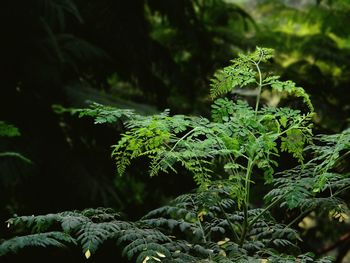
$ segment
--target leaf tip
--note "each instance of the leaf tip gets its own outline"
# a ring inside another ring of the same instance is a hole
[[[91,256],[91,254],[90,250],[87,250],[85,253],[86,260],[87,258],[88,260]]]

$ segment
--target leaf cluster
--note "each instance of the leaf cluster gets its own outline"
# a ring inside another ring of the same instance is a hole
[[[227,188],[223,182],[218,182],[208,190],[180,196],[167,205],[150,212],[138,221],[134,222],[120,220],[120,216],[111,209],[88,209],[81,211],[70,211],[54,214],[15,217],[7,221],[8,227],[19,233],[31,232],[31,234],[16,237],[0,243],[0,256],[15,252],[26,247],[53,247],[80,246],[85,258],[89,258],[108,240],[114,242],[117,247],[121,248],[123,256],[134,262],[177,262],[181,263],[200,262],[260,262],[264,259],[273,261],[276,257],[292,259],[306,257],[306,255],[300,255],[296,257],[277,254],[277,251],[283,251],[287,250],[298,253],[297,246],[298,236],[295,231],[275,222],[271,216],[267,213],[254,223],[248,234],[243,246],[239,246],[237,237],[242,230],[240,226],[244,218],[243,213],[236,210],[237,206],[231,199]],[[260,213],[259,209],[249,211],[249,218],[254,218]]]
[[[0,250],[3,255],[28,246],[63,246],[67,243],[80,246],[87,259],[101,246],[108,241],[114,242],[121,250],[123,256],[134,262],[329,262],[329,258],[316,259],[312,254],[306,253],[300,249],[301,238],[297,230],[290,227],[308,212],[325,210],[334,218],[343,218],[348,209],[340,195],[350,187],[346,165],[350,149],[350,134],[348,129],[339,134],[313,136],[311,119],[313,115],[311,102],[305,91],[290,81],[280,81],[279,77],[261,73],[260,63],[266,63],[274,55],[271,49],[257,48],[255,52],[247,55],[240,55],[238,59],[232,61],[232,65],[215,75],[211,92],[214,98],[232,91],[235,87],[248,88],[254,83],[258,92],[254,109],[245,101],[234,101],[218,97],[212,104],[212,119],[180,115],[171,116],[169,110],[150,116],[141,116],[132,111],[94,104],[88,109],[63,109],[57,106],[55,111],[68,111],[81,117],[88,116],[94,118],[96,123],[123,123],[126,130],[116,145],[112,145],[118,175],[127,174],[127,168],[136,158],[149,158],[149,176],[170,172],[177,173],[187,171],[199,185],[197,191],[180,196],[167,205],[151,211],[138,221],[125,221],[115,212],[104,209],[91,209],[38,216],[14,217],[8,221],[8,226],[22,233],[30,231],[31,235],[15,237],[0,244]],[[309,108],[309,112],[284,107],[260,106],[261,91],[264,86],[302,98]],[[259,181],[271,185],[272,190],[265,196],[266,203],[262,208],[251,205],[252,184]],[[288,211],[299,208],[302,214],[290,222],[278,222],[270,211],[277,205]],[[289,152],[300,164],[294,168],[275,173],[281,152]]]

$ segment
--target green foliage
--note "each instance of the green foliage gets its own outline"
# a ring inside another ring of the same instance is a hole
[[[11,124],[9,124],[3,121],[0,121],[0,137],[16,137],[21,135],[21,134],[18,128]],[[32,163],[30,159],[27,158],[21,154],[17,152],[11,152],[8,151],[4,152],[0,152],[0,157],[11,157],[19,159],[22,161],[27,163],[30,164]]]
[[[302,155],[305,142],[305,139],[301,131],[297,129],[291,129],[286,132],[286,137],[282,138],[282,142],[281,145],[282,151],[287,151],[294,154],[292,155],[300,160],[304,159]]]
[[[17,127],[14,126],[3,121],[0,121],[0,137],[11,137],[20,136],[20,133]]]
[[[9,229],[13,227],[24,230],[28,229],[33,233],[32,238],[21,239],[20,247],[29,246],[42,246],[42,243],[35,241],[43,236],[48,235],[48,240],[46,245],[55,245],[55,240],[60,242],[61,235],[56,236],[55,231],[51,232],[51,230],[58,225],[60,225],[62,233],[67,237],[67,240],[61,240],[64,241],[70,240],[74,243],[80,244],[84,253],[94,253],[103,242],[112,237],[123,228],[122,227],[128,223],[116,221],[118,215],[109,209],[87,209],[83,211],[64,212],[56,214],[51,214],[39,216],[30,216],[16,217],[8,220],[7,225]],[[13,252],[11,244],[17,242],[18,236],[0,245],[0,251],[5,254],[6,253]],[[61,245],[58,242],[56,246]]]
[[[88,109],[68,109],[63,107],[59,105],[53,105],[52,107],[54,111],[58,114],[62,114],[67,112],[73,115],[78,115],[79,118],[88,116],[93,118],[95,124],[116,123],[120,119],[128,119],[136,116],[133,110],[125,109],[117,109],[113,107],[106,106],[96,103],[92,103]]]
[[[251,83],[255,83],[255,73],[250,67],[246,66],[242,69],[240,65],[240,69],[236,70],[235,65],[226,68],[215,73],[215,78],[212,83],[212,87],[211,94],[212,98],[215,98],[221,95],[232,91],[236,87],[243,87]]]
[[[290,80],[286,81],[279,81],[277,77],[275,75],[273,79],[267,79],[263,80],[265,86],[266,85],[270,85],[272,89],[276,91],[293,95],[296,97],[300,97],[302,98],[304,103],[308,106],[309,109],[312,113],[314,110],[314,108],[311,102],[308,94],[307,94],[303,88],[297,87],[295,86],[296,84]]]
[[[246,4],[246,7],[261,29],[256,34],[257,43],[274,48],[276,52],[275,63],[279,70],[283,80],[292,78],[296,83],[301,83],[311,97],[318,114],[317,124],[332,132],[338,132],[346,127],[349,110],[344,110],[349,104],[348,82],[349,66],[349,39],[350,31],[342,26],[345,23],[349,22],[350,6],[347,0],[333,0],[296,2],[286,1],[268,0],[264,1],[256,1],[257,5],[252,9],[252,5]]]
[[[312,152],[315,157],[311,161],[318,164],[314,174],[321,173],[327,173],[333,169],[340,168],[344,163],[350,152],[350,129],[346,129],[340,133],[331,135],[319,135],[315,137],[316,144],[312,144],[306,149]]]
[[[278,178],[274,179],[274,189],[266,195],[266,199],[273,200],[282,196],[285,201],[281,203],[291,209],[299,207],[305,210],[311,210],[318,208],[329,211],[333,210],[342,213],[347,206],[338,196],[348,189],[350,185],[349,172],[342,172],[345,161],[349,154],[350,146],[349,128],[341,133],[332,135],[319,135],[314,138],[314,144],[308,146],[305,150],[312,155],[312,159],[307,162],[303,167],[298,166],[290,170],[283,171]],[[327,198],[318,198],[317,196],[328,191],[331,196]]]
[[[223,166],[227,172],[225,178],[235,182],[233,193],[241,204],[247,194],[247,183],[250,179],[250,173],[256,167],[263,170],[266,183],[271,181],[274,169],[277,164],[274,158],[279,157],[279,150],[289,152],[300,161],[304,160],[302,154],[304,147],[312,137],[310,120],[313,113],[302,114],[297,110],[281,108],[266,107],[253,109],[244,101],[235,102],[222,98],[215,100],[212,109],[213,123],[205,118],[188,117],[180,115],[169,116],[168,110],[161,114],[143,118],[137,117],[128,119],[126,123],[127,131],[113,148],[112,156],[116,158],[118,174],[122,175],[133,159],[144,156],[150,157],[150,176],[156,175],[160,172],[177,172],[179,164],[192,173],[196,182],[205,189],[215,177],[214,172],[216,166],[220,163],[224,162]],[[252,55],[241,55],[238,59],[233,61],[234,66],[229,70],[236,75],[237,71],[252,72],[247,66],[249,61],[256,63],[255,67],[260,73],[259,62],[266,62],[273,55],[271,50],[258,48]],[[222,93],[220,88],[212,88],[212,92],[218,95]],[[215,80],[215,87],[222,87],[227,85]],[[278,148],[278,140],[283,141]],[[287,91],[294,88],[288,86]],[[240,78],[234,75],[234,79]],[[242,172],[246,177],[242,177]],[[260,97],[259,93],[257,103]]]
[[[260,62],[265,62],[273,56],[273,50],[265,48],[257,48],[253,53],[246,55],[240,54],[238,58],[231,61],[232,65],[228,66],[223,69],[218,71],[214,74],[214,78],[211,84],[211,90],[210,92],[213,99],[223,94],[230,92],[237,87],[245,87],[252,83],[257,84],[257,80],[256,77],[258,73],[258,66]]]
[[[3,256],[9,253],[15,253],[24,248],[29,247],[41,247],[45,248],[50,246],[57,247],[61,248],[67,245],[75,244],[75,240],[67,234],[60,232],[49,232],[47,233],[38,233],[25,236],[15,237],[9,240],[3,242],[0,246],[0,256]]]
[[[283,251],[287,248],[298,251],[296,246],[298,238],[297,232],[280,224],[276,223],[269,213],[266,213],[253,223],[243,244],[239,246],[239,236],[244,216],[242,212],[236,210],[237,206],[230,196],[229,190],[224,182],[216,182],[208,190],[180,196],[164,207],[151,211],[140,220],[135,222],[131,222],[116,220],[119,216],[111,210],[99,209],[92,209],[37,216],[14,217],[8,221],[8,227],[23,231],[31,230],[33,234],[7,240],[0,245],[0,255],[17,252],[20,248],[48,246],[61,247],[70,244],[79,244],[86,258],[91,257],[105,240],[113,240],[122,250],[122,255],[133,262],[156,262],[160,260],[164,262],[204,262],[259,262],[263,259],[273,260],[277,258],[293,260],[305,257],[314,258],[310,255],[288,256],[276,253],[279,251]],[[253,209],[247,214],[251,220],[262,214],[260,209]],[[61,232],[51,230],[60,225]],[[332,262],[325,259],[319,262]]]
[[[276,76],[263,77],[259,63],[267,63],[273,54],[272,50],[258,48],[253,54],[243,55],[232,61],[233,65],[214,77],[211,94],[215,97],[230,92],[237,85],[243,88],[255,83],[258,91],[255,108],[241,100],[233,101],[223,98],[215,100],[212,107],[212,121],[206,118],[180,115],[171,116],[168,110],[151,116],[142,116],[130,111],[94,104],[88,109],[64,109],[56,107],[57,111],[68,111],[81,117],[86,116],[93,117],[96,123],[113,123],[121,121],[126,129],[117,144],[113,146],[112,155],[116,161],[118,175],[123,175],[136,158],[147,158],[150,162],[149,176],[170,172],[191,174],[198,187],[196,192],[179,196],[167,205],[153,210],[137,221],[124,221],[113,211],[102,209],[91,209],[47,215],[14,217],[8,220],[8,226],[20,232],[32,231],[33,235],[4,241],[0,246],[2,255],[16,251],[16,243],[20,242],[18,248],[29,246],[41,246],[41,242],[35,242],[37,235],[57,233],[57,228],[70,238],[62,241],[79,244],[87,259],[108,240],[114,241],[122,250],[122,255],[133,262],[332,262],[328,257],[318,259],[301,249],[302,240],[298,231],[292,227],[303,216],[312,211],[329,214],[333,218],[341,218],[348,210],[346,203],[341,198],[341,194],[350,187],[349,172],[344,172],[350,147],[350,132],[346,129],[342,134],[313,136],[311,120],[313,115],[311,103],[305,91],[290,81],[280,82]],[[280,91],[302,97],[309,107],[310,113],[303,113],[299,110],[284,107],[260,106],[261,89],[265,84]],[[252,185],[260,182],[269,184],[272,189],[265,196],[266,204],[259,208],[251,206]],[[275,169],[279,164],[281,152],[287,152],[302,164],[275,174]],[[278,205],[286,211],[300,210],[302,215],[288,221],[277,222],[271,210]],[[56,236],[45,245],[60,246],[61,242]]]
[[[245,55],[240,54],[238,58],[231,61],[232,65],[216,72],[211,84],[211,94],[212,98],[216,98],[221,95],[231,92],[237,87],[242,88],[251,87],[251,84],[256,84],[258,91],[258,95],[257,106],[260,98],[261,89],[270,86],[273,90],[303,98],[304,102],[312,113],[314,109],[308,95],[303,88],[296,87],[294,82],[290,81],[280,81],[278,76],[270,75],[266,71],[266,75],[262,75],[260,68],[261,67],[260,62],[266,62],[273,57],[273,49],[261,48],[257,47],[254,53]]]

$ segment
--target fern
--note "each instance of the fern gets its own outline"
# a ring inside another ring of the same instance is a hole
[[[46,21],[53,27],[57,25],[58,25],[62,31],[65,27],[66,15],[69,14],[71,15],[80,22],[82,22],[82,18],[76,6],[73,1],[69,0],[55,0],[53,1],[44,1],[42,2],[40,7],[43,11],[43,15]]]
[[[3,121],[0,121],[0,137],[17,137],[21,135],[21,134],[18,128],[11,124],[9,124]],[[5,152],[0,152],[0,157],[13,157],[18,159],[26,163],[31,164],[32,162],[31,160],[19,153],[17,152],[7,151]]]
[[[296,87],[294,82],[290,81],[280,81],[278,76],[263,76],[260,67],[260,62],[266,62],[273,57],[273,50],[271,49],[257,47],[254,53],[246,55],[240,55],[238,59],[232,60],[232,65],[216,72],[212,81],[211,88],[211,94],[212,98],[216,98],[221,95],[231,92],[237,87],[243,88],[250,87],[250,84],[254,83],[258,90],[256,109],[256,111],[259,104],[261,91],[263,87],[270,86],[273,90],[303,98],[304,103],[308,106],[310,112],[315,111],[308,95],[303,88]]]
[[[314,157],[312,162],[321,162],[317,166],[315,173],[319,172],[323,172],[325,173],[333,169],[339,168],[343,163],[346,159],[350,153],[350,129],[347,129],[338,134],[330,135],[322,135],[316,136],[314,140],[317,144],[310,145],[306,150],[313,152]]]
[[[265,62],[269,59],[273,57],[273,50],[265,48],[257,48],[255,52],[247,55],[240,54],[238,59],[232,60],[232,65],[218,71],[214,75],[214,79],[212,80],[210,93],[213,99],[221,95],[232,91],[234,88],[239,87],[241,88],[253,83],[257,84],[256,76],[258,72],[256,70],[256,66],[261,62]]]
[[[297,88],[295,83],[289,80],[287,81],[281,81],[276,78],[273,78],[275,79],[265,81],[264,85],[270,85],[273,91],[274,90],[282,93],[286,93],[292,95],[296,97],[301,97],[311,112],[313,112],[314,108],[308,94],[307,94],[303,88],[298,87]]]
[[[179,198],[175,199],[173,205],[157,209],[149,213],[146,218],[153,217],[157,215],[162,216],[168,215],[169,219],[163,217],[152,220],[148,219],[143,222],[152,223],[154,227],[159,227],[163,229],[168,225],[170,232],[179,231],[186,235],[192,232],[192,238],[188,237],[185,239],[199,242],[203,246],[200,236],[201,224],[206,238],[213,241],[212,237],[221,238],[214,243],[206,242],[207,249],[213,250],[218,252],[224,249],[230,250],[232,246],[239,247],[238,240],[235,241],[235,236],[231,236],[233,228],[239,235],[240,227],[244,219],[243,213],[231,211],[236,207],[230,198],[230,205],[224,204],[226,199],[222,199],[216,195],[213,200],[214,188],[209,191],[201,192],[197,194],[180,196]],[[287,239],[296,240],[296,232],[283,226],[279,226],[271,221],[271,217],[265,214],[264,218],[254,223],[242,248],[245,254],[268,247],[289,246],[293,243]],[[258,215],[261,211],[252,209],[249,213],[249,217],[253,218]],[[177,221],[176,218],[182,218],[186,221]],[[237,253],[242,253],[238,248]],[[212,200],[209,203],[204,200]],[[197,239],[195,236],[199,231]],[[175,229],[176,225],[180,229]],[[202,251],[203,256],[206,253]],[[191,223],[183,223],[187,221]]]
[[[169,205],[150,212],[141,220],[134,222],[121,221],[114,219],[119,216],[111,210],[97,209],[92,209],[37,216],[17,217],[8,221],[10,227],[26,232],[28,229],[36,233],[20,237],[16,237],[4,242],[0,246],[1,256],[15,252],[25,247],[34,246],[48,246],[61,247],[71,244],[80,246],[86,258],[90,258],[107,239],[114,240],[118,246],[122,248],[122,255],[134,262],[177,262],[185,263],[206,261],[213,262],[258,262],[265,258],[270,260],[281,258],[294,260],[305,257],[307,255],[294,256],[275,253],[295,246],[299,239],[296,231],[275,222],[271,215],[258,209],[249,210],[248,217],[252,224],[245,238],[244,242],[241,247],[235,234],[239,234],[244,220],[244,213],[237,211],[237,205],[229,197],[228,188],[217,182],[216,186],[213,185],[210,189],[191,194],[186,194],[177,198]],[[50,230],[57,227],[57,222],[61,227],[61,232]],[[319,262],[330,262],[325,259]]]
[[[53,105],[52,107],[54,111],[58,114],[69,113],[73,115],[78,115],[79,118],[88,116],[94,118],[94,123],[97,124],[114,123],[118,120],[124,118],[128,119],[136,115],[133,110],[128,110],[118,109],[111,107],[106,106],[96,103],[92,103],[88,109],[75,109],[65,108],[60,105]]]
[[[103,242],[113,236],[117,232],[121,230],[116,222],[96,223],[92,222],[88,222],[81,227],[77,233],[78,237],[77,238],[78,242],[82,245],[82,248],[85,253],[94,253]]]
[[[107,209],[87,209],[81,212],[76,211],[34,216],[28,216],[18,217],[8,220],[8,227],[15,227],[21,229],[28,229],[35,233],[40,233],[49,231],[59,224],[63,232],[76,238],[75,241],[81,245],[84,252],[88,255],[95,252],[100,245],[106,240],[114,236],[116,232],[120,231],[128,224],[120,223],[114,219],[119,215]]]
[[[118,175],[123,175],[133,159],[145,156],[150,157],[150,175],[154,176],[161,172],[177,172],[179,164],[192,173],[195,181],[202,187],[207,187],[213,178],[213,170],[218,160],[225,159],[226,163],[225,168],[228,172],[230,177],[239,184],[243,183],[240,172],[251,173],[236,160],[242,158],[250,160],[250,171],[256,166],[264,171],[266,181],[271,181],[275,164],[272,156],[278,156],[277,140],[282,139],[281,151],[288,151],[301,162],[303,159],[302,152],[305,145],[309,142],[312,135],[309,123],[313,113],[301,115],[291,110],[279,111],[279,117],[274,110],[268,108],[258,109],[260,94],[259,93],[255,110],[242,101],[235,103],[226,99],[217,99],[213,105],[213,113],[214,124],[204,118],[187,117],[182,115],[169,116],[169,111],[147,117],[142,117],[132,112],[94,104],[91,109],[83,110],[71,110],[72,113],[77,113],[81,116],[93,116],[96,123],[123,121],[128,130],[124,133],[121,140],[113,148],[112,156],[116,159]],[[250,72],[249,68],[255,68],[261,77],[259,62],[265,62],[273,56],[272,50],[258,48],[254,53],[241,56],[233,62],[235,69]],[[304,94],[302,88],[296,88],[287,81],[285,89],[288,93]],[[278,81],[278,77],[266,77],[265,85],[285,85]],[[237,197],[241,203],[244,193],[237,192]],[[223,83],[217,82],[217,87],[222,87]],[[260,87],[264,86],[261,78]],[[211,91],[221,94],[219,90]],[[248,85],[243,80],[242,85]],[[233,75],[234,79],[240,78]]]
[[[344,160],[348,156],[350,147],[349,142],[349,130],[336,135],[325,135],[317,136],[314,141],[315,143],[304,149],[314,157],[306,163],[304,167],[299,166],[292,169],[282,172],[280,176],[274,180],[275,188],[265,197],[271,200],[275,199],[279,196],[285,195],[286,204],[289,208],[304,207],[314,208],[318,206],[324,209],[336,209],[342,202],[335,197],[349,187],[350,182],[349,178],[350,174],[346,173],[341,174],[336,172],[336,169],[343,164]],[[316,194],[329,191],[332,197],[326,199],[320,198],[316,198]]]
[[[119,174],[123,174],[131,159],[146,155],[151,158],[150,175],[156,175],[160,171],[166,172],[170,170],[175,171],[174,165],[177,161],[194,174],[196,181],[200,184],[206,184],[211,177],[211,163],[207,160],[225,157],[229,159],[242,157],[251,158],[258,152],[265,152],[265,162],[259,162],[260,167],[271,168],[272,159],[266,160],[266,156],[277,154],[276,141],[280,135],[284,142],[280,150],[288,150],[302,161],[301,152],[311,136],[311,131],[308,126],[304,126],[311,117],[310,115],[299,116],[283,114],[280,118],[281,124],[277,118],[266,116],[268,110],[264,109],[256,113],[244,103],[240,101],[231,107],[232,113],[221,120],[222,124],[217,123],[212,124],[206,119],[185,118],[181,116],[153,116],[152,118],[137,122],[129,121],[127,125],[132,128],[127,132],[114,148],[112,155],[116,156]],[[216,101],[216,113],[225,107],[226,101]],[[296,140],[292,132],[300,134],[301,140]],[[241,145],[246,143],[247,139],[251,142],[242,149]],[[289,129],[284,129],[288,121],[290,125]],[[274,131],[275,134],[267,134]]]
[[[151,211],[138,221],[121,221],[119,214],[106,209],[91,209],[36,216],[14,217],[8,221],[8,226],[24,233],[31,231],[34,236],[24,236],[25,243],[30,245],[37,235],[54,235],[57,231],[72,238],[72,243],[80,246],[86,258],[90,257],[108,240],[112,240],[122,250],[122,256],[133,262],[297,262],[331,262],[328,258],[316,259],[312,254],[303,254],[299,247],[301,240],[297,231],[291,227],[304,215],[316,210],[340,221],[348,209],[341,196],[350,186],[349,174],[344,171],[350,147],[349,129],[338,135],[325,135],[313,137],[311,119],[314,113],[308,95],[291,81],[281,82],[278,77],[261,72],[260,63],[266,63],[273,55],[273,50],[259,48],[249,55],[241,55],[229,66],[215,75],[212,85],[211,94],[216,97],[232,91],[237,85],[242,88],[257,85],[258,93],[255,108],[240,100],[234,102],[225,98],[217,98],[212,105],[212,122],[208,118],[179,115],[171,116],[169,110],[150,116],[142,116],[132,111],[94,104],[88,109],[66,109],[55,106],[56,112],[69,112],[80,117],[88,116],[94,118],[96,124],[122,122],[126,130],[117,144],[112,146],[118,174],[123,175],[136,158],[149,158],[149,176],[170,172],[175,173],[187,171],[199,185],[196,191],[179,196],[167,205]],[[277,91],[301,97],[310,110],[307,114],[295,109],[260,106],[261,89],[267,86]],[[260,180],[273,188],[265,196],[266,205],[261,208],[251,206],[251,186]],[[279,205],[282,210],[300,210],[302,214],[287,224],[275,220],[270,210]],[[294,168],[275,173],[281,152],[289,152],[300,164]],[[9,240],[2,243],[4,254],[11,252]],[[51,240],[46,244],[56,246],[61,244]]]
[[[45,248],[50,246],[54,247],[58,247],[60,248],[65,247],[68,245],[76,244],[76,242],[70,235],[60,232],[50,232],[46,233],[38,233],[30,235],[15,237],[4,242],[0,244],[0,256],[3,256],[9,253],[15,253],[24,248],[29,247],[41,247]]]

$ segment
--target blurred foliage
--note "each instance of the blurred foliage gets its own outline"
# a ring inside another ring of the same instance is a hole
[[[321,130],[326,131],[340,131],[347,127],[349,121],[348,117],[350,112],[350,94],[348,90],[349,84],[350,62],[350,29],[346,26],[350,21],[350,2],[345,0],[301,1],[284,1],[266,0],[264,1],[256,1],[255,7],[251,8],[250,12],[257,22],[260,29],[256,36],[258,44],[275,48],[277,53],[276,66],[280,68],[282,78],[288,79],[292,78],[298,84],[303,86],[310,95],[318,114],[315,120]]]

